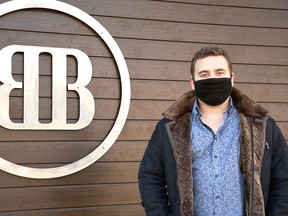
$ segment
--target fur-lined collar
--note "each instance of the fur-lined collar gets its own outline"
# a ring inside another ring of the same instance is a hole
[[[239,113],[254,118],[260,118],[266,115],[268,112],[267,110],[251,99],[237,88],[233,87],[233,89],[231,95],[234,104]],[[179,98],[170,106],[163,112],[163,116],[171,120],[175,120],[183,115],[188,112],[191,112],[195,98],[195,91],[191,90],[183,95]]]

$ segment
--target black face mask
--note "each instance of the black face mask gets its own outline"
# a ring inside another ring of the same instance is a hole
[[[216,106],[221,104],[231,95],[232,89],[231,78],[212,78],[208,79],[200,80],[194,82],[196,95],[201,101],[208,105],[212,106]]]

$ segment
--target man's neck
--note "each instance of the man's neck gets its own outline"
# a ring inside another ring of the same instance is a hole
[[[215,115],[219,114],[223,115],[223,113],[227,111],[229,107],[230,103],[230,98],[226,98],[228,99],[223,103],[217,106],[211,106],[206,104],[200,100],[198,100],[200,111],[202,115]]]
[[[229,107],[230,101],[229,97],[225,102],[220,105],[216,106],[210,106],[206,104],[199,100],[198,99],[200,111],[202,115],[201,118],[202,122],[210,127],[213,131],[216,134],[224,118],[224,117],[223,113],[227,111]]]

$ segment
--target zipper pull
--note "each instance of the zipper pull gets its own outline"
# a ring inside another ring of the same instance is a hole
[[[270,149],[269,144],[266,142],[265,144],[267,149]]]

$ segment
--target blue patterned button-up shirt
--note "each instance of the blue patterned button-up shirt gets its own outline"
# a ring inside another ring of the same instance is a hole
[[[240,171],[240,122],[238,113],[230,98],[230,106],[227,112],[224,113],[224,119],[216,134],[207,125],[203,124],[197,101],[195,101],[194,107],[192,113],[192,151],[194,199],[194,216],[242,216],[243,214],[244,198],[243,177]]]

